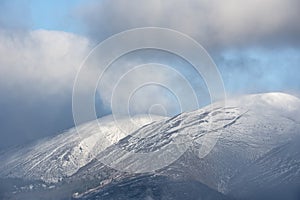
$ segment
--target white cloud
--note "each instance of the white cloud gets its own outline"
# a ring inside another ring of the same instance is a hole
[[[88,38],[60,31],[37,30],[27,31],[21,28],[29,26],[27,23],[29,15],[26,11],[13,11],[27,17],[21,19],[17,16],[0,20],[0,26],[8,30],[0,30],[0,109],[5,110],[0,115],[3,138],[18,139],[22,141],[27,138],[31,139],[41,136],[42,130],[46,135],[71,125],[71,94],[74,79],[82,61],[89,52],[91,40],[100,41],[113,34],[131,28],[149,26],[158,26],[176,29],[188,34],[196,39],[207,48],[225,50],[241,45],[249,46],[282,45],[290,46],[299,45],[300,25],[299,21],[300,5],[299,0],[229,0],[225,1],[213,0],[104,0],[92,2],[89,6],[83,5],[78,8],[76,15],[83,20],[92,37]],[[249,82],[253,79],[257,79],[264,66],[254,67],[251,62],[247,62],[248,55],[238,55],[238,57],[231,60],[225,57],[224,77],[231,81],[227,84],[235,88],[239,85],[245,85],[240,90],[249,87]],[[169,84],[178,89],[178,93],[186,97],[185,87],[177,81],[179,77],[161,72],[150,74],[134,72],[128,77],[129,83],[123,84],[119,96],[119,105],[126,103],[128,93],[133,85],[139,85],[140,81],[147,80],[154,76],[157,81]],[[111,92],[114,84],[129,67],[149,61],[146,55],[138,61],[127,59],[115,64],[104,78],[104,84],[98,90],[105,106],[110,108]],[[177,111],[177,106],[173,105],[174,99],[169,93],[160,89],[149,88],[143,92],[137,93],[133,98],[139,101],[131,108],[137,112],[145,110],[145,106],[159,103],[166,105],[167,109]],[[296,57],[293,62],[286,66],[293,72],[283,73],[284,67],[270,68],[269,79],[261,78],[259,84],[255,89],[266,88],[265,84],[274,86],[277,78],[281,80],[280,85],[283,89],[293,86],[298,90],[299,85],[296,73],[299,61]],[[200,98],[208,96],[206,88],[197,83],[193,85],[200,94]],[[182,68],[187,66],[179,62],[177,68],[184,69],[181,73],[194,80],[193,72]],[[153,60],[159,62],[165,59],[172,61],[164,64],[176,65],[172,58],[164,57]],[[244,73],[247,75],[240,78],[226,76],[226,74],[236,72],[237,76]],[[272,56],[268,56],[269,62],[261,63],[273,64]],[[257,74],[249,73],[252,69],[257,69]],[[234,70],[232,66],[236,64],[239,70]],[[189,105],[189,98],[185,98],[185,103]],[[0,145],[9,143],[3,139]],[[10,11],[9,7],[2,6],[5,10]],[[241,67],[245,61],[245,65],[246,71]],[[258,57],[256,62],[260,62],[262,58]],[[283,61],[291,58],[283,57]],[[3,16],[7,14],[3,12]]]
[[[83,37],[64,32],[41,30],[30,31],[0,30],[0,107],[1,135],[0,148],[6,147],[10,145],[20,144],[50,135],[56,134],[64,129],[72,127],[73,125],[71,105],[71,97],[73,81],[82,61],[88,53],[89,49],[89,40]]]
[[[38,30],[26,32],[19,32],[3,31],[0,31],[0,77],[1,87],[8,89],[9,88],[18,92],[24,91],[26,92],[30,91],[30,95],[53,95],[62,94],[67,92],[71,92],[73,81],[81,63],[89,51],[89,42],[86,38],[69,33],[57,31]]]
[[[121,59],[110,66],[110,67],[102,78],[98,88],[99,93],[104,104],[109,107],[114,106],[116,113],[124,115],[129,107],[131,114],[142,113],[148,113],[149,109],[156,104],[162,106],[163,110],[157,110],[151,114],[162,114],[166,113],[169,117],[184,111],[189,111],[197,109],[200,105],[198,105],[198,98],[201,94],[196,95],[202,91],[191,86],[196,83],[187,79],[182,71],[176,70],[172,66],[150,63],[143,61],[146,63],[141,63],[136,59]],[[188,68],[192,66],[184,66]],[[144,55],[146,57],[150,55]],[[187,68],[186,71],[190,71]]]

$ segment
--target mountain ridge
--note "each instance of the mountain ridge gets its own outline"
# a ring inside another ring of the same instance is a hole
[[[103,187],[109,188],[114,192],[126,178],[132,177],[132,184],[147,173],[151,176],[167,177],[170,182],[185,182],[188,186],[191,182],[210,188],[206,190],[212,195],[223,194],[225,198],[248,199],[257,189],[251,185],[260,185],[265,189],[271,180],[276,182],[275,187],[282,187],[279,171],[275,170],[276,174],[269,173],[274,169],[282,169],[286,171],[281,175],[288,177],[295,176],[297,179],[287,179],[285,183],[295,185],[300,177],[300,172],[296,170],[300,168],[300,153],[296,148],[300,141],[300,116],[300,100],[293,96],[281,93],[268,93],[243,96],[235,99],[230,99],[225,102],[218,102],[198,110],[181,114],[172,118],[161,118],[157,121],[150,123],[145,123],[126,136],[117,138],[109,144],[83,165],[70,173],[54,174],[55,178],[49,177],[47,182],[38,175],[25,174],[26,170],[20,168],[25,167],[31,161],[25,159],[26,163],[18,162],[19,166],[10,170],[9,166],[15,166],[14,159],[4,168],[0,165],[0,177],[23,178],[31,180],[42,180],[49,184],[57,185],[57,190],[66,190],[64,185],[69,184],[73,185],[69,192],[73,194],[78,193],[76,199],[87,199],[90,195],[94,197],[104,195]],[[151,185],[139,181],[135,186],[141,195],[148,191],[141,188],[149,187],[153,189]],[[86,137],[93,135],[93,127],[87,126],[80,127],[86,132]],[[261,176],[261,179],[253,179],[253,183],[247,188],[248,183],[244,182],[244,176],[249,180],[256,176]],[[81,188],[80,183],[85,183],[89,189],[93,189],[93,196],[88,190]],[[72,145],[68,139],[73,134],[68,135],[62,135],[66,144]],[[293,150],[295,152],[285,159],[285,154]],[[63,158],[63,150],[54,160],[58,158]],[[91,137],[92,143],[97,146],[97,141],[94,141],[95,137]],[[13,155],[17,161],[21,153]],[[6,162],[0,155],[0,163]],[[273,153],[277,149],[283,149],[278,153]],[[277,159],[281,165],[272,162]],[[77,140],[76,145],[84,143],[77,142],[85,138]],[[57,172],[49,170],[50,175]],[[287,145],[295,148],[284,148]],[[168,196],[163,189],[162,194]],[[149,195],[154,199],[159,197]],[[48,141],[48,145],[55,142]],[[290,162],[294,159],[299,162]],[[103,186],[98,188],[100,182]],[[88,145],[90,140],[86,140]],[[39,167],[39,163],[34,166]],[[251,171],[252,168],[257,170]],[[265,170],[264,166],[268,166]]]

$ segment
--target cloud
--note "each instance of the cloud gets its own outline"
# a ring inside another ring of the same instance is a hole
[[[300,10],[300,2],[297,0],[289,0],[285,1],[279,0],[247,0],[243,1],[235,0],[222,1],[214,0],[188,0],[184,1],[178,0],[155,0],[151,1],[129,0],[118,0],[114,1],[106,0],[101,1],[93,1],[89,4],[80,6],[74,14],[81,19],[88,29],[91,36],[98,41],[111,35],[124,30],[132,28],[148,26],[157,26],[176,29],[190,35],[198,40],[201,44],[210,49],[217,49],[226,47],[254,45],[267,45],[271,46],[276,45],[299,45],[300,38],[300,25],[298,22]]]
[[[1,110],[0,115],[1,137],[0,148],[2,147],[25,142],[55,133],[73,125],[71,106],[71,97],[73,82],[80,64],[90,49],[89,42],[86,38],[65,32],[40,30],[32,31],[22,31],[0,30],[0,108]]]
[[[85,37],[61,31],[31,30],[30,9],[26,3],[5,0],[0,2],[0,115],[1,137],[0,148],[15,144],[19,144],[56,133],[73,125],[71,102],[71,96],[74,79],[81,63],[93,45],[111,35],[130,28],[149,26],[157,26],[175,29],[192,36],[209,51],[217,63],[223,76],[227,92],[232,93],[242,93],[276,91],[290,91],[299,94],[300,88],[298,74],[300,60],[299,56],[300,26],[298,22],[300,10],[300,2],[296,0],[280,0],[246,1],[230,0],[226,1],[208,0],[153,0],[149,1],[137,0],[114,0],[90,1],[79,6],[73,13],[74,18],[81,20],[82,24],[77,23],[79,27],[85,26],[88,33]],[[113,87],[124,73],[129,71],[134,66],[151,62],[155,62],[171,66],[187,79],[197,93],[197,97],[203,105],[207,104],[209,96],[205,83],[196,74],[187,63],[166,53],[143,51],[127,55],[113,63],[103,79],[103,85],[98,88],[96,98],[96,109],[100,112],[99,116],[109,113]],[[141,82],[155,77],[156,81],[171,85],[180,96],[190,97],[191,93],[187,90],[185,85],[178,81],[181,77],[169,71],[155,71],[147,73],[136,71],[127,76],[127,82],[122,82],[119,89],[117,105],[125,105],[129,93],[133,87]],[[167,114],[172,115],[179,112],[178,105],[174,96],[168,91],[161,87],[146,87],[136,91],[132,97],[131,111],[135,113],[147,112],[150,105],[162,104],[168,110]],[[182,98],[185,104],[189,105],[189,98]]]
[[[205,83],[200,76],[187,61],[170,53],[158,50],[152,50],[148,49],[130,53],[120,58],[110,65],[98,85],[98,91],[103,102],[108,107],[112,107],[111,103],[118,105],[117,113],[123,114],[127,112],[127,103],[129,103],[129,110],[134,114],[138,113],[143,114],[148,113],[150,107],[159,104],[165,109],[152,114],[162,114],[166,112],[167,116],[172,116],[181,112],[194,110],[209,103],[209,95]]]
[[[181,31],[193,37],[208,50],[214,59],[222,74],[228,93],[241,93],[266,92],[272,90],[289,92],[300,90],[299,80],[296,76],[299,70],[299,65],[300,33],[300,25],[298,21],[300,14],[300,2],[296,0],[289,0],[285,1],[279,0],[247,0],[243,1],[235,0],[222,1],[214,0],[155,0],[151,1],[129,0],[118,0],[114,1],[105,0],[101,1],[92,1],[88,4],[78,7],[75,14],[86,26],[90,37],[95,41],[100,41],[113,34],[132,28],[148,26],[156,26],[170,28]],[[186,64],[181,66],[186,69]]]
[[[39,95],[62,95],[71,89],[75,75],[82,61],[87,54],[89,49],[89,42],[86,38],[63,32],[40,30],[18,33],[2,30],[0,33],[0,48],[1,80],[1,86],[7,88],[14,86],[27,90],[33,91]]]

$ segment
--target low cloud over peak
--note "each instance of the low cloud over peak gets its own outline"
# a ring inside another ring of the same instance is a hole
[[[75,77],[82,62],[92,48],[105,39],[112,35],[132,28],[152,26],[175,29],[189,35],[206,48],[216,63],[222,75],[227,93],[232,95],[250,93],[278,91],[299,94],[300,88],[299,75],[300,57],[300,25],[299,21],[300,7],[300,0],[229,0],[225,1],[211,0],[105,0],[98,1],[94,0],[83,1],[55,0],[51,1],[27,0],[22,1],[12,0],[1,0],[0,5],[0,116],[1,135],[0,149],[15,144],[19,144],[57,133],[62,130],[73,126],[72,109],[72,89]],[[111,112],[111,105],[112,89],[117,80],[133,66],[152,62],[164,64],[178,70],[191,84],[197,93],[199,99],[203,100],[203,104],[207,104],[209,95],[205,84],[195,72],[190,70],[191,66],[181,60],[161,52],[133,52],[113,63],[103,80],[104,84],[97,89],[96,99],[101,105],[96,105],[99,117]],[[144,112],[145,105],[152,103],[167,105],[172,111],[171,115],[180,111],[176,106],[168,102],[168,98],[176,102],[174,97],[166,90],[148,87],[143,87],[149,90],[137,90],[133,99],[143,100],[129,108],[135,112]],[[135,71],[131,76],[127,76],[128,82],[123,84],[120,100],[127,96],[127,89],[140,79],[144,80],[153,76],[176,87],[184,97],[186,92],[178,80],[178,76],[172,73],[140,74]],[[189,103],[189,98],[184,99]]]

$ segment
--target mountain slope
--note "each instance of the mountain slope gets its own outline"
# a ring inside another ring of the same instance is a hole
[[[115,167],[123,166],[123,170],[142,172],[153,169],[158,166],[163,166],[164,162],[173,160],[168,158],[175,158],[174,163],[161,172],[168,175],[167,171],[176,171],[187,176],[187,171],[191,172],[190,176],[221,192],[227,192],[227,185],[231,178],[244,166],[255,161],[268,152],[283,144],[290,141],[299,134],[300,127],[297,121],[297,116],[300,111],[300,105],[298,99],[289,95],[271,93],[273,94],[253,95],[243,97],[237,100],[233,100],[227,101],[225,108],[215,105],[213,108],[209,107],[189,113],[184,113],[178,116],[168,120],[155,122],[142,128],[121,140],[116,145],[112,145],[100,154],[98,159],[102,161],[107,157],[106,162]],[[216,144],[209,154],[203,158],[199,155],[202,151],[201,147],[216,142]],[[171,141],[175,143],[175,148],[165,148]],[[139,154],[132,154],[133,151],[139,153],[139,151],[147,155],[139,158]],[[185,149],[185,155],[180,153]],[[125,150],[127,151],[120,151],[120,147]],[[200,157],[192,156],[196,154]]]
[[[50,139],[46,139],[38,142],[38,143],[19,149],[14,149],[0,157],[0,177],[23,178],[30,180],[41,180],[51,184],[59,181],[74,174],[81,168],[93,160],[97,154],[109,146],[127,135],[119,129],[114,122],[111,116],[96,121],[90,122],[69,130],[64,133]],[[133,120],[136,126],[127,127],[133,131],[137,128],[151,122],[151,119],[146,116],[137,116],[130,120]],[[119,123],[131,125],[129,119],[122,119]],[[163,117],[156,116],[152,116],[156,119],[160,119]]]
[[[230,184],[231,192],[236,198],[247,197],[247,199],[300,199],[300,149],[300,137],[299,135],[290,141],[275,148],[270,151],[260,158],[246,166],[237,174],[233,178]]]
[[[183,180],[179,181],[173,180],[165,176],[147,175],[140,175],[126,178],[119,182],[108,185],[97,190],[93,190],[79,196],[76,196],[76,199],[108,200],[124,199],[129,200],[137,199],[148,200],[159,199],[170,200],[180,200],[184,199],[191,200],[206,200],[210,199],[219,200],[227,200],[232,199],[221,193],[216,191],[201,183],[193,180]]]
[[[127,136],[123,135],[117,131],[118,127],[113,126],[111,121],[107,120],[100,129],[109,140],[104,140],[96,127],[92,123],[81,126],[82,131],[80,137],[75,137],[75,132],[71,130],[66,133],[49,140],[45,140],[33,146],[17,150],[0,157],[0,177],[16,177],[31,180],[40,180],[52,183],[61,182],[56,184],[55,192],[64,191],[70,196],[72,193],[79,192],[73,197],[87,199],[113,192],[115,196],[106,198],[123,197],[115,192],[127,188],[134,188],[135,192],[144,198],[153,199],[176,199],[165,193],[155,196],[155,185],[167,185],[171,183],[178,186],[178,190],[189,187],[199,188],[199,191],[193,194],[207,193],[213,195],[212,200],[218,197],[226,199],[228,195],[240,199],[251,199],[252,195],[257,192],[256,186],[260,185],[262,191],[269,186],[279,187],[283,184],[299,188],[300,151],[298,147],[300,143],[300,100],[290,95],[281,93],[268,93],[240,97],[223,102],[219,102],[205,108],[188,113],[183,113],[172,118],[158,120],[149,124],[149,121],[143,123],[139,129],[132,130],[131,134]],[[130,197],[123,194],[125,199],[140,199],[138,195]],[[192,194],[185,199],[196,199]],[[148,174],[146,181],[138,181],[143,179]],[[149,197],[143,195],[150,193]],[[170,186],[172,191],[176,189]],[[254,196],[258,198],[263,196]],[[270,185],[271,181],[274,185]]]

